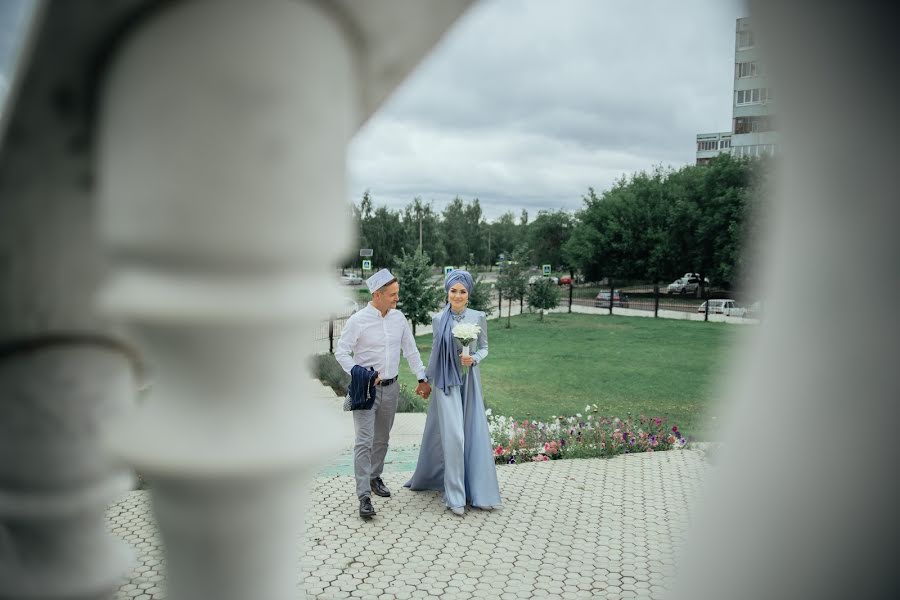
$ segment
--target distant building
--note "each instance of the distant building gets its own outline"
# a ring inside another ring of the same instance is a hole
[[[696,158],[697,164],[706,164],[715,156],[723,152],[730,152],[732,141],[732,132],[719,132],[717,133],[707,133],[697,134],[696,138],[697,142],[697,151]]]
[[[697,145],[696,164],[707,164],[715,155],[726,152],[738,158],[776,153],[780,141],[775,126],[773,89],[769,84],[765,68],[760,59],[754,33],[747,18],[741,18],[736,20],[736,29],[731,132],[697,134],[696,139]]]

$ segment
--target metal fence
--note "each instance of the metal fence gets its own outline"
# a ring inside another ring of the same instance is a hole
[[[710,314],[720,314],[728,316],[758,318],[760,314],[760,303],[756,301],[750,302],[746,295],[733,290],[725,290],[708,286],[701,288],[700,293],[681,294],[669,293],[658,285],[648,284],[631,284],[619,286],[614,283],[602,285],[579,284],[566,286],[562,304],[585,306],[609,310],[611,315],[614,308],[621,308],[653,312],[656,317],[660,316],[660,311],[703,314],[706,321]]]
[[[739,292],[710,287],[703,288],[701,298],[693,294],[668,294],[665,289],[654,285],[629,282],[621,286],[614,284],[580,284],[560,286],[560,299],[559,308],[571,312],[573,306],[589,307],[608,311],[611,315],[616,308],[651,312],[657,317],[674,316],[666,313],[682,313],[702,315],[705,321],[712,315],[722,315],[734,317],[759,318],[761,314],[759,303]],[[316,335],[317,351],[333,353],[349,314],[321,321]],[[505,314],[508,308],[505,300],[494,291],[492,298],[495,313],[502,304],[501,313]],[[528,303],[515,298],[512,309],[518,309],[520,305],[529,310]],[[728,300],[734,300],[733,306],[724,304]]]

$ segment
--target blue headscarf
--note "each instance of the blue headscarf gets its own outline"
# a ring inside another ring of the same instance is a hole
[[[461,385],[461,375],[452,334],[451,306],[448,301],[441,315],[437,328],[433,333],[436,344],[429,360],[428,370],[433,374],[435,387],[441,388],[448,395],[450,387]],[[474,285],[474,281],[470,273],[464,270],[453,270],[445,277],[444,286],[446,293],[455,284],[462,283],[471,295]]]

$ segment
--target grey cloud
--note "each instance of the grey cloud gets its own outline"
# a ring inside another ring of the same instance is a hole
[[[416,196],[439,198],[479,197],[488,215],[503,213],[502,207],[578,207],[588,186],[604,189],[620,176],[659,164],[677,166],[693,162],[695,133],[727,129],[730,122],[734,19],[743,14],[739,3],[708,1],[597,2],[587,1],[548,2],[493,0],[475,6],[354,141],[350,154],[351,194],[355,197],[368,187],[390,204],[404,204]]]

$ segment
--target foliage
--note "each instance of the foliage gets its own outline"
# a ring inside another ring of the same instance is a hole
[[[550,263],[556,270],[581,271],[588,281],[598,281],[605,277],[663,282],[686,272],[697,272],[726,290],[753,269],[753,255],[746,248],[758,230],[761,205],[759,190],[767,183],[770,159],[737,159],[723,153],[704,166],[690,165],[677,170],[662,167],[621,178],[601,194],[590,187],[583,199],[582,209],[574,216],[562,211],[541,211],[532,220],[524,209],[518,217],[511,211],[488,223],[477,198],[466,200],[456,197],[439,214],[432,204],[417,197],[400,212],[376,205],[368,190],[350,212],[358,230],[360,247],[373,248],[373,267],[392,266],[397,258],[421,250],[439,266],[494,265],[502,253],[507,261],[518,245],[525,244],[524,266]],[[359,258],[355,250],[345,258],[344,266],[359,268]]]
[[[624,420],[614,417],[601,416],[597,404],[585,406],[584,415],[580,413],[570,417],[556,416],[548,423],[525,420],[521,422],[504,416],[493,416],[489,408],[486,412],[496,462],[513,464],[525,462],[554,460],[564,458],[608,457],[624,454],[659,451],[684,448],[687,441],[677,425],[668,426],[665,418],[640,416],[636,421],[630,416]]]
[[[553,415],[573,415],[587,404],[597,403],[603,415],[661,415],[703,440],[716,439],[716,411],[725,409],[713,402],[715,385],[728,360],[729,346],[748,330],[723,323],[601,315],[549,313],[540,324],[536,315],[513,316],[513,329],[497,327],[497,320],[488,320],[489,355],[479,366],[486,404],[496,413],[519,419],[550,421]],[[426,362],[431,349],[431,334],[417,337],[416,343]],[[407,369],[401,369],[401,380],[414,386],[416,379]]]
[[[397,258],[393,272],[400,285],[400,300],[398,307],[412,324],[413,334],[415,334],[417,324],[431,324],[431,313],[436,310],[443,295],[443,290],[431,281],[431,262],[426,254],[417,252],[408,255],[404,249],[401,257]]]
[[[527,251],[527,247],[521,246],[509,255],[508,261],[504,266],[499,276],[496,284],[503,297],[507,298],[509,308],[511,309],[512,299],[519,299],[523,297],[527,290],[527,279],[524,262]],[[511,310],[509,310],[507,321],[507,328],[511,327],[511,322],[510,318]]]
[[[426,400],[415,394],[414,389],[401,382],[399,389],[399,395],[397,411],[403,413],[426,412],[428,405]]]
[[[529,306],[540,311],[540,320],[543,320],[544,311],[557,307],[559,305],[560,295],[559,286],[548,278],[543,277],[529,286],[527,294],[527,299]]]
[[[324,384],[330,387],[335,391],[336,395],[343,396],[346,394],[350,381],[350,375],[345,372],[333,355],[329,353],[319,354],[312,357],[312,370],[313,376]]]
[[[563,251],[563,247],[570,237],[574,224],[574,218],[568,213],[559,209],[559,211],[540,211],[536,219],[527,225],[528,233],[528,241],[531,253],[531,263],[537,265],[550,264],[554,270],[569,266]]]
[[[345,372],[332,354],[326,353],[312,356],[312,369],[314,377],[334,390],[337,396],[345,396],[350,382],[350,375]],[[426,412],[428,403],[422,398],[416,395],[407,383],[400,382],[398,412]]]
[[[484,281],[481,275],[476,275],[474,281],[474,287],[469,297],[468,304],[468,308],[484,312],[488,317],[492,314],[494,310],[493,302],[491,296],[491,292],[492,286],[488,282]]]
[[[434,264],[443,265],[446,260],[446,255],[441,234],[440,216],[434,211],[432,203],[424,203],[418,196],[404,208],[401,214],[402,222],[403,249],[410,253],[420,250],[430,257]],[[421,227],[421,248],[419,247],[420,233]]]
[[[521,233],[521,227],[516,224],[515,215],[511,212],[506,212],[494,222],[487,225],[489,232],[489,237],[491,244],[489,263],[492,264],[498,260],[501,254],[508,260],[511,255],[515,250],[517,245],[522,238]]]
[[[757,189],[765,179],[768,163],[763,160],[737,160],[724,153],[705,166],[686,166],[676,171],[658,168],[650,173],[643,172],[621,179],[599,197],[590,188],[570,237],[563,247],[563,255],[584,273],[589,280],[598,280],[602,277],[662,281],[685,272],[696,272],[726,288],[735,281],[748,231],[747,222],[757,197]]]

